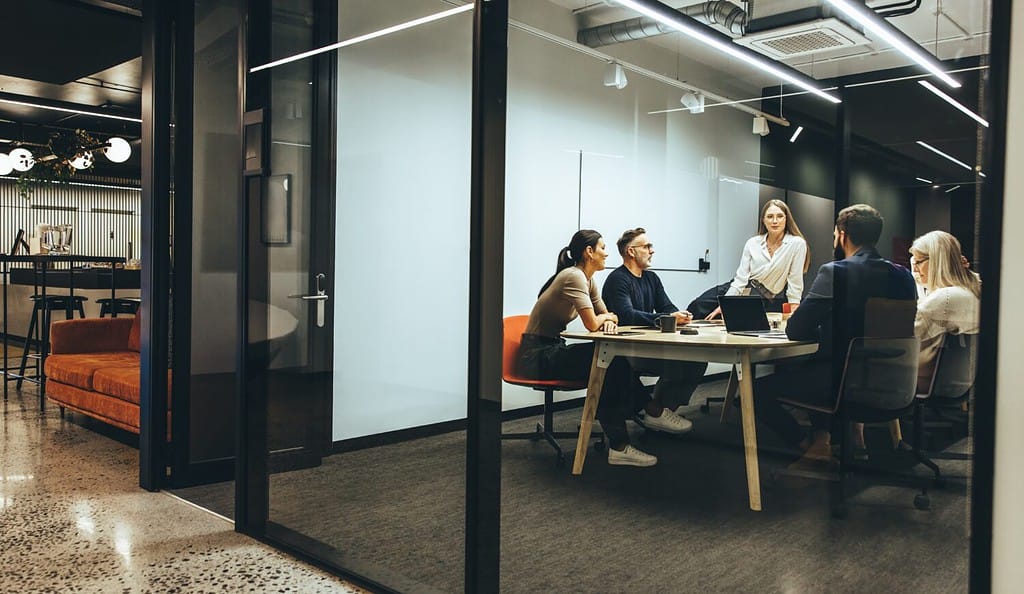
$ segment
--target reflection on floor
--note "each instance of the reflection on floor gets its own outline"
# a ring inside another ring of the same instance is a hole
[[[59,418],[55,405],[40,414],[36,391],[27,387],[20,394],[11,390],[0,424],[0,592],[361,592],[325,573],[234,532],[230,523],[166,494],[146,492],[138,488],[138,450]]]
[[[552,450],[542,442],[505,442],[502,452],[502,592],[728,592],[891,591],[966,592],[968,548],[965,481],[951,480],[945,489],[931,491],[931,511],[913,509],[914,490],[858,480],[852,484],[848,520],[830,518],[828,488],[821,482],[770,478],[787,461],[768,457],[762,462],[764,512],[749,512],[737,418],[722,426],[715,416],[695,415],[695,432],[679,438],[636,431],[637,443],[661,459],[654,469],[609,467],[601,454],[591,451],[581,478],[555,466]],[[274,475],[271,490],[272,520],[335,547],[356,563],[418,580],[422,586],[448,592],[462,592],[465,433],[457,433],[327,457],[321,467]],[[183,494],[214,509],[229,513],[232,493],[228,484],[187,489]],[[905,466],[905,458],[887,451],[884,427],[867,436],[873,461]],[[559,428],[570,428],[579,421],[579,409],[556,415]],[[945,473],[962,476],[969,470],[965,462],[939,462]],[[722,383],[704,385],[696,398],[722,394]],[[505,430],[529,430],[536,418],[506,423]],[[771,445],[771,435],[760,431],[761,445]]]

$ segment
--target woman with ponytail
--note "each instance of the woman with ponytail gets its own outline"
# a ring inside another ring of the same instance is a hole
[[[569,244],[559,252],[556,271],[541,288],[523,335],[519,355],[520,373],[535,379],[588,380],[594,349],[594,342],[567,344],[561,336],[567,325],[578,316],[589,331],[616,332],[618,317],[607,310],[593,278],[594,273],[604,269],[607,253],[605,243],[600,234],[592,230],[580,230],[574,234]],[[630,445],[625,421],[642,408],[650,418],[661,419],[656,429],[672,433],[683,433],[689,429],[689,423],[650,399],[639,379],[633,372],[625,358],[618,357],[613,360],[606,373],[597,414],[609,443],[609,463],[617,465],[652,466],[657,462],[657,458]]]

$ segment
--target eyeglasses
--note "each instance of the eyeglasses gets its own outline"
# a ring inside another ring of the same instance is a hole
[[[653,250],[654,244],[652,243],[648,243],[646,244],[642,244],[632,245],[628,247],[640,248],[644,248],[649,251]]]
[[[911,257],[911,263],[912,267],[918,267],[925,262],[927,262],[929,258],[927,257],[921,258],[919,259]]]

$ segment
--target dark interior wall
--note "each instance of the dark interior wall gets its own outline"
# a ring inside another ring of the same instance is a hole
[[[771,178],[771,184],[791,191],[831,199],[835,196],[836,157],[835,128],[812,122],[790,108],[785,113],[794,125],[790,128],[772,125],[772,133],[761,139],[761,162],[774,167],[762,167],[762,177]],[[912,188],[908,187],[903,178],[893,174],[891,165],[877,149],[858,141],[854,130],[853,149],[850,176],[850,202],[871,204],[881,212],[886,222],[878,248],[883,257],[893,258],[893,239],[913,239],[915,219],[915,202]],[[834,220],[822,221],[800,221],[801,228],[811,225],[832,226]],[[804,125],[805,129],[795,143],[788,142],[796,125]]]

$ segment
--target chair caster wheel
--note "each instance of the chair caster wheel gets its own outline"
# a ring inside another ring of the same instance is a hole
[[[831,514],[833,518],[842,520],[848,518],[848,509],[845,504],[841,504],[832,507]]]
[[[916,509],[924,511],[930,509],[930,499],[928,495],[924,494],[917,494],[914,499],[914,506]]]
[[[605,442],[602,440],[603,441],[599,441],[595,442],[593,446],[594,450],[600,452],[605,450]]]

